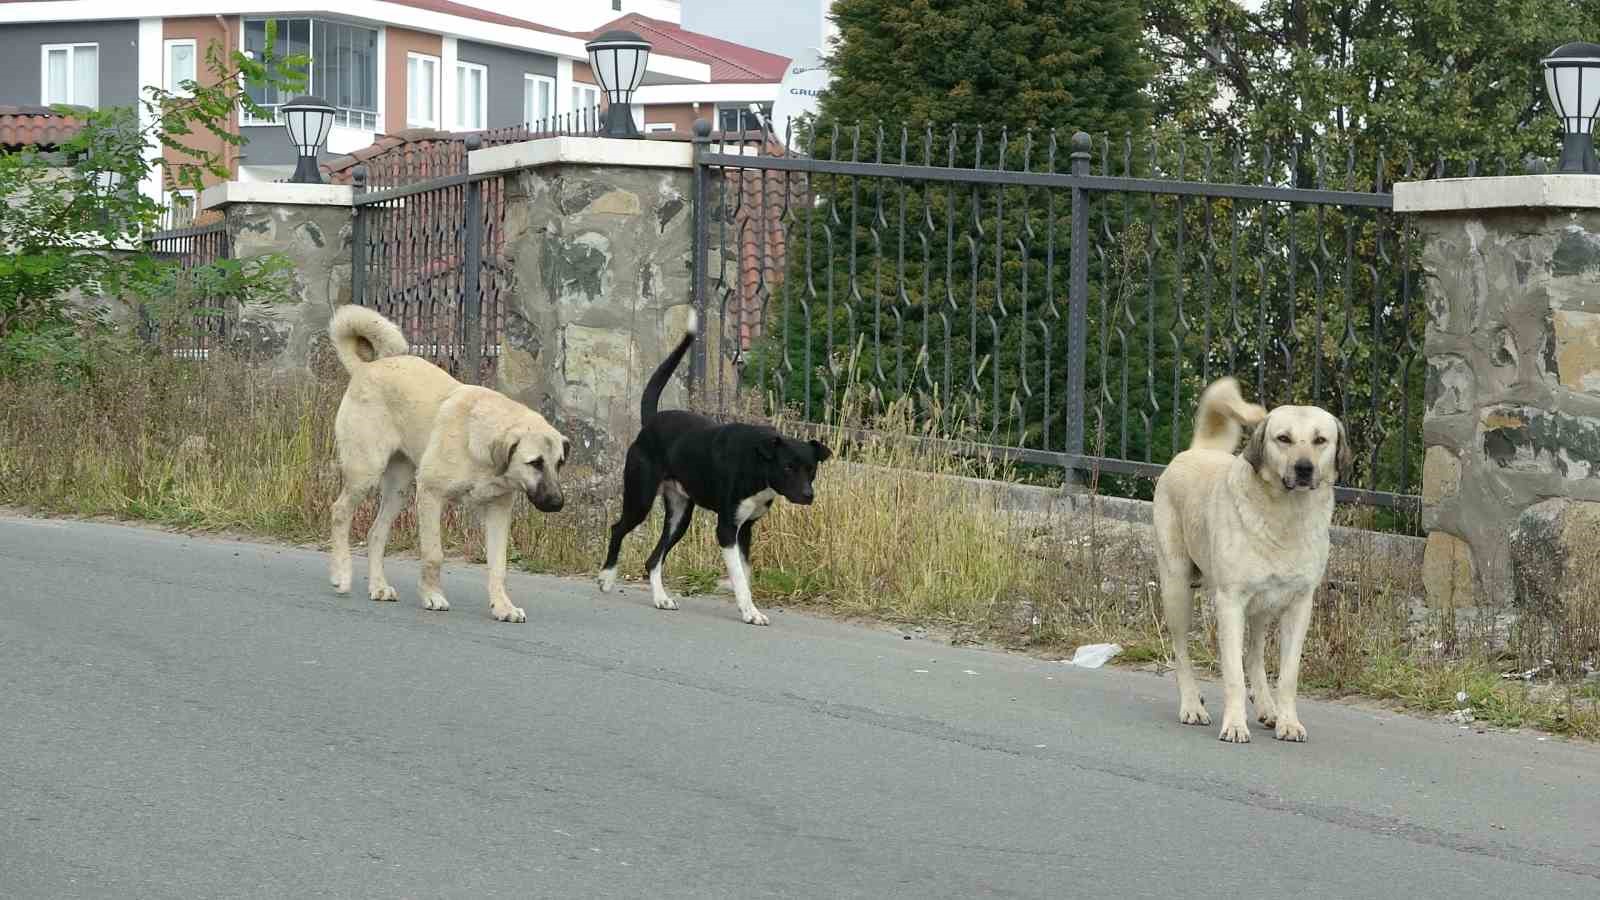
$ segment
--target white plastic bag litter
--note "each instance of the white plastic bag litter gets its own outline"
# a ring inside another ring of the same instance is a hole
[[[1073,658],[1069,662],[1074,666],[1086,668],[1098,668],[1122,652],[1122,648],[1118,643],[1081,645],[1076,648]]]

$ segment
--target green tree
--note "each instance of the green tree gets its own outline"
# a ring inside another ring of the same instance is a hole
[[[140,183],[153,173],[173,185],[199,189],[206,175],[227,176],[220,153],[189,147],[184,138],[204,130],[233,145],[241,139],[227,128],[228,115],[237,106],[258,112],[243,89],[246,83],[273,80],[296,84],[305,61],[266,55],[258,61],[237,52],[224,56],[215,42],[207,49],[208,85],[192,81],[178,86],[183,95],[151,87],[136,107],[87,110],[61,106],[57,111],[83,123],[76,135],[52,153],[30,148],[0,154],[0,246],[6,251],[0,257],[0,376],[49,371],[64,378],[83,374],[95,348],[106,345],[106,323],[90,318],[71,300],[75,293],[152,301],[195,300],[197,294],[269,301],[282,294],[281,276],[290,266],[280,258],[225,261],[180,273],[177,264],[146,252],[142,240],[157,228],[162,210],[158,202],[138,190]],[[183,161],[170,164],[155,152],[162,146],[179,150]]]
[[[1150,104],[1145,91],[1152,71],[1143,53],[1138,4],[1120,0],[837,0],[831,14],[839,28],[840,42],[828,59],[833,81],[820,100],[822,120],[867,124],[876,122],[984,125],[991,128],[1084,130],[1093,133],[1134,131],[1146,125]]]
[[[1539,59],[1561,44],[1600,34],[1600,4],[1584,0],[1268,0],[1252,13],[1233,0],[1150,0],[1145,21],[1160,71],[1154,90],[1159,118],[1255,146],[1300,147],[1302,157],[1327,140],[1354,149],[1359,172],[1371,172],[1380,149],[1394,162],[1408,150],[1427,162],[1447,161],[1461,175],[1468,160],[1495,169],[1502,158],[1517,172],[1525,155],[1551,156],[1559,126],[1549,109]]]

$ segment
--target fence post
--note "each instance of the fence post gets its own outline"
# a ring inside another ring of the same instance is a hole
[[[463,284],[463,313],[462,322],[465,384],[478,384],[481,379],[483,332],[480,321],[482,301],[480,286],[484,224],[483,219],[481,181],[469,180],[465,187],[465,265]],[[464,139],[468,154],[482,147],[481,135],[471,134]]]
[[[711,127],[710,121],[699,119],[693,123],[694,199],[692,254],[693,258],[692,281],[692,305],[700,321],[701,339],[695,343],[690,362],[689,390],[691,401],[698,400],[705,389],[707,368],[707,343],[712,339],[706,314],[706,301],[707,259],[709,252],[709,219],[708,215],[709,191],[707,167],[702,162],[701,155],[709,150]]]
[[[352,244],[351,301],[353,305],[364,305],[366,280],[369,257],[367,242],[367,222],[363,207],[358,203],[352,206]],[[368,173],[365,165],[356,165],[352,172],[354,190],[357,200],[366,190]]]
[[[1071,235],[1069,300],[1067,398],[1065,414],[1066,454],[1080,456],[1084,453],[1086,342],[1088,294],[1088,240],[1089,224],[1088,191],[1075,183],[1071,189],[1072,231]],[[1075,178],[1088,176],[1090,172],[1090,136],[1080,131],[1072,136],[1071,173]],[[1081,463],[1068,470],[1068,485],[1078,483],[1084,468]]]

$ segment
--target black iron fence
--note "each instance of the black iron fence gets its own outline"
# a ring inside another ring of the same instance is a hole
[[[231,257],[231,242],[226,221],[219,221],[211,224],[166,230],[154,234],[145,241],[146,249],[157,258],[174,261],[177,269],[170,296],[142,305],[139,310],[141,336],[182,358],[205,359],[212,350],[227,346],[239,321],[239,308],[236,300],[210,291],[206,280],[190,276],[194,269]]]
[[[697,140],[697,258],[712,262],[696,276],[696,302],[722,326],[712,341],[724,364],[696,367],[701,400],[729,412],[740,401],[811,422],[908,407],[923,433],[1016,460],[1129,479],[1124,489],[1137,494],[1188,441],[1197,393],[1213,378],[1232,373],[1264,404],[1320,404],[1343,418],[1359,459],[1339,493],[1347,501],[1414,510],[1420,474],[1424,366],[1415,241],[1406,221],[1392,212],[1391,181],[1427,173],[1382,157],[1359,166],[1353,153],[1217,152],[1195,141],[1149,142],[955,128],[941,131],[824,126],[785,142]]]
[[[510,271],[504,260],[505,176],[467,174],[465,152],[482,146],[480,136],[470,135],[463,144],[460,173],[376,189],[368,183],[365,167],[357,167],[353,235],[352,302],[374,308],[399,325],[411,342],[413,354],[430,359],[467,383],[491,383],[504,329],[505,301],[509,293]]]

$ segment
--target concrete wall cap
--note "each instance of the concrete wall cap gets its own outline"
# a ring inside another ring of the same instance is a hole
[[[1394,190],[1394,210],[1403,213],[1438,213],[1490,209],[1523,208],[1600,209],[1600,175],[1580,174],[1545,174],[1535,175],[1443,179],[1395,184]]]
[[[354,190],[351,185],[309,184],[260,182],[227,182],[210,187],[201,192],[200,209],[211,209],[234,204],[251,203],[277,205],[327,206],[353,206]]]

